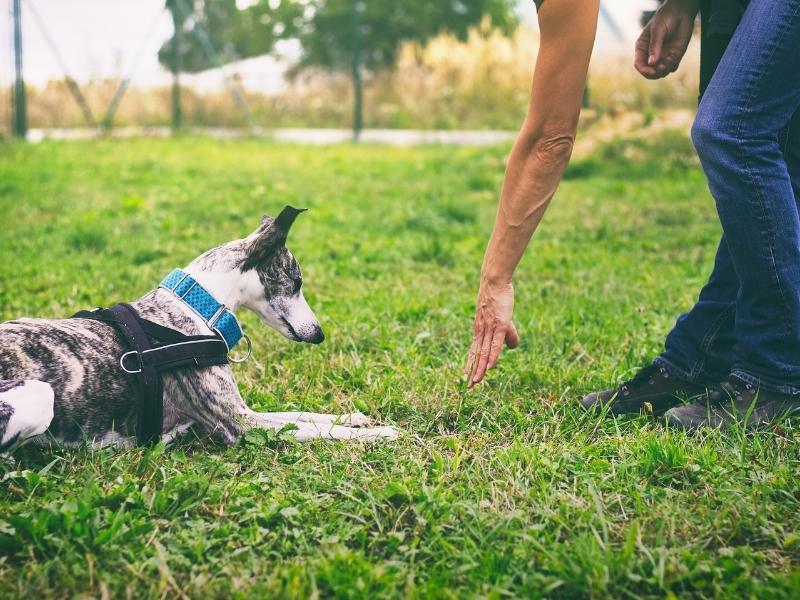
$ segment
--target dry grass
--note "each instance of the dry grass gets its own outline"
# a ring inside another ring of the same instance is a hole
[[[621,56],[601,56],[594,59],[591,66],[589,79],[590,93],[590,105],[600,114],[613,114],[632,111],[643,113],[649,121],[657,112],[672,109],[692,109],[696,106],[698,95],[699,71],[699,43],[692,43],[678,71],[663,80],[651,81],[640,76],[632,66],[633,54]]]
[[[532,71],[538,49],[538,32],[522,27],[509,37],[486,25],[472,31],[464,42],[444,34],[424,46],[409,43],[402,48],[395,69],[369,76],[365,90],[365,117],[367,127],[442,129],[516,129],[522,120],[526,107]],[[592,64],[589,83],[591,106],[596,116],[633,112],[643,114],[646,122],[665,109],[692,109],[697,95],[697,43],[693,48],[680,71],[664,81],[650,82],[637,75],[631,65],[629,56],[597,55]],[[245,90],[244,94],[258,123],[265,127],[349,127],[351,123],[352,89],[347,74],[309,71],[295,78],[280,95],[270,96]],[[51,128],[85,126],[81,113],[64,82],[54,81],[42,88],[29,88],[29,110],[31,127]],[[203,93],[190,88],[183,88],[183,108],[186,124],[202,126],[243,126],[244,119],[225,89]],[[170,124],[170,88],[143,89],[134,87],[127,91],[115,119],[115,124],[149,126]],[[84,92],[97,120],[101,119],[117,85],[116,81],[102,80],[83,85]]]

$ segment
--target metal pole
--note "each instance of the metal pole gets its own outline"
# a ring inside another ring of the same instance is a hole
[[[14,103],[14,132],[16,136],[25,139],[27,134],[27,119],[25,87],[23,74],[22,53],[22,42],[21,9],[20,0],[13,0],[12,8],[13,16],[14,44],[15,74]]]
[[[182,20],[178,15],[176,10],[172,10],[172,15],[174,27],[174,32],[172,53],[171,60],[172,84],[172,129],[174,134],[179,131],[182,125],[181,95],[179,75],[182,68],[182,59],[180,46],[182,26]]]
[[[353,142],[358,143],[363,127],[363,86],[361,74],[362,68],[363,34],[361,23],[361,14],[364,9],[364,0],[353,0],[353,39],[354,45],[352,67],[352,75],[354,98],[353,127]]]

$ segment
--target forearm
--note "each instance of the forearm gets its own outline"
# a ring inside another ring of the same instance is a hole
[[[538,226],[555,192],[571,153],[575,131],[565,131],[559,134],[541,135],[522,133],[518,139],[509,157],[507,170],[492,234],[486,252],[482,269],[482,281],[494,285],[510,284],[513,274],[534,232]]]
[[[486,253],[482,270],[482,283],[509,284],[514,271],[555,192],[571,154],[579,116],[597,20],[598,0],[548,0],[543,3],[539,15],[541,36],[539,53],[534,73],[530,103],[524,126],[510,155],[493,232]]]

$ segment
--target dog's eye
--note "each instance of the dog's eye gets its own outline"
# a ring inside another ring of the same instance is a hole
[[[296,293],[295,294],[299,292],[302,285],[302,278],[298,278],[293,280],[293,293]]]

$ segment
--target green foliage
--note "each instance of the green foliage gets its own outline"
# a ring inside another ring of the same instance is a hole
[[[432,2],[428,0],[409,0],[402,2],[379,0],[260,0],[241,10],[237,8],[235,0],[205,0],[194,4],[195,9],[189,21],[183,10],[191,4],[185,0],[169,0],[168,6],[183,29],[180,51],[183,70],[193,72],[214,67],[190,29],[201,25],[226,62],[271,53],[278,41],[297,39],[303,51],[298,68],[312,66],[335,70],[347,70],[352,66],[357,44],[362,44],[363,65],[369,69],[379,69],[393,64],[398,46],[403,41],[425,42],[439,33],[448,32],[464,38],[469,28],[488,18],[497,26],[508,32],[515,23],[513,0],[451,0]],[[174,37],[159,51],[159,61],[169,66],[174,43]]]
[[[135,298],[153,287],[165,273],[212,246],[248,233],[266,212],[274,214],[286,203],[309,206],[288,240],[304,271],[305,292],[328,334],[322,346],[294,345],[243,312],[244,325],[254,342],[254,358],[234,370],[244,398],[256,410],[364,411],[405,431],[397,442],[370,445],[322,442],[298,445],[284,433],[255,431],[231,448],[189,435],[169,448],[113,450],[24,447],[0,468],[0,597],[396,598],[797,598],[800,594],[800,431],[789,422],[756,434],[709,432],[690,437],[642,417],[604,421],[583,413],[576,402],[581,394],[629,375],[657,351],[677,315],[690,306],[709,271],[720,232],[703,176],[677,135],[616,142],[577,164],[596,164],[563,184],[516,277],[516,315],[523,347],[507,354],[484,386],[467,393],[458,375],[466,354],[480,262],[495,211],[508,148],[479,149],[288,146],[257,141],[121,140],[0,146],[0,257],[0,319],[67,316],[82,308]],[[104,232],[104,246],[75,242],[89,224]]]
[[[508,0],[450,0],[435,2],[427,0],[413,0],[402,2],[371,0],[319,0],[311,3],[313,13],[298,33],[303,50],[300,66],[320,66],[333,69],[342,69],[351,66],[357,37],[353,34],[354,22],[354,10],[358,10],[363,48],[364,64],[369,70],[393,65],[396,51],[401,41],[425,42],[437,34],[447,32],[464,39],[469,28],[478,24],[486,17],[503,30],[509,31],[514,21],[512,9],[516,3]]]
[[[159,60],[166,68],[171,65],[176,42],[178,46],[180,71],[192,73],[208,69],[216,66],[194,31],[198,27],[208,39],[222,62],[228,62],[270,53],[279,40],[295,38],[299,34],[298,25],[302,22],[303,6],[301,2],[290,1],[257,3],[245,10],[238,10],[235,0],[204,0],[198,3],[187,0],[168,0],[167,7],[171,12],[176,30],[180,31],[177,40],[175,35],[166,42],[159,51]]]

